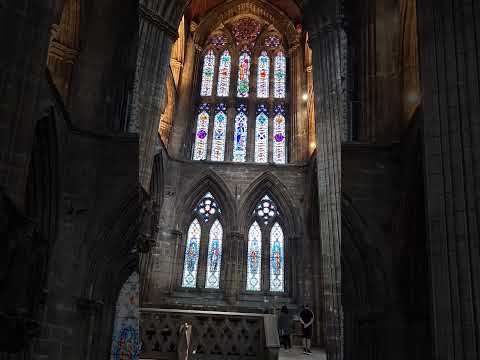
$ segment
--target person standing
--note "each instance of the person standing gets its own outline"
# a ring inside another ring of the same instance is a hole
[[[287,350],[291,349],[290,330],[290,317],[289,315],[287,306],[283,305],[285,306],[282,306],[280,314],[278,320],[278,329],[280,340],[280,344],[284,345],[285,350]]]
[[[314,314],[310,309],[309,305],[304,305],[304,307],[300,314],[300,321],[303,326],[303,338],[304,354],[311,354],[311,341],[313,328]]]
[[[179,335],[177,347],[178,357],[179,360],[188,360],[191,349],[190,347],[191,341],[192,325],[188,324],[188,322],[185,322],[185,323],[181,325],[179,331]]]

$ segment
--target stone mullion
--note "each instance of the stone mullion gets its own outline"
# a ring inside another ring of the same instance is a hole
[[[207,262],[208,255],[209,235],[211,224],[205,227],[203,223],[202,226],[200,244],[199,257],[196,287],[199,288],[205,288],[206,282]]]
[[[341,200],[341,142],[342,126],[345,115],[345,92],[341,74],[345,65],[340,49],[345,45],[343,29],[338,25],[330,25],[324,27],[311,37],[310,41],[313,55],[315,97],[316,101],[315,107],[317,127],[317,161],[321,240],[322,271],[323,277],[322,290],[323,300],[323,326],[325,334],[328,359],[343,359],[343,312],[341,302],[341,261],[340,257],[341,237],[340,220]]]
[[[480,188],[477,184],[480,173],[479,159],[480,129],[480,91],[478,87],[480,31],[474,20],[480,17],[480,7],[473,2],[452,7],[449,1],[425,1],[418,5],[419,43],[423,92],[425,179],[429,256],[431,282],[433,350],[435,358],[475,359],[479,358],[480,314],[480,291],[479,246],[478,241],[480,206],[479,202]]]
[[[225,293],[228,303],[234,303],[238,296],[238,290],[240,287],[239,269],[237,268],[239,257],[239,243],[241,237],[239,233],[235,232],[231,232],[225,242],[224,249],[226,249],[225,254],[225,261],[224,259],[225,268],[222,272],[225,280],[224,282],[225,286]]]
[[[140,3],[139,14],[139,34],[136,71],[135,77],[132,116],[128,127],[129,132],[139,132],[139,180],[142,187],[148,192],[154,153],[154,148],[158,134],[158,127],[162,111],[161,106],[163,97],[166,90],[165,83],[169,65],[169,57],[171,46],[177,35],[177,31],[154,11]]]

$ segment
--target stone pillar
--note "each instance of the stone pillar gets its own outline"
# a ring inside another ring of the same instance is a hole
[[[242,289],[243,260],[243,253],[244,249],[243,244],[243,237],[241,233],[233,231],[229,234],[229,238],[224,243],[229,245],[226,248],[224,265],[226,265],[224,273],[225,275],[225,281],[226,289],[225,293],[227,302],[231,304],[238,300],[238,296]]]
[[[297,40],[289,50],[290,74],[290,86],[289,90],[291,95],[291,100],[289,112],[291,121],[290,132],[290,139],[291,143],[289,147],[290,149],[288,161],[297,162],[306,161],[308,156],[308,123],[306,113],[305,101],[303,99],[303,94],[307,92],[306,83],[306,78],[304,70],[304,59],[303,48]]]
[[[310,45],[312,49],[316,121],[318,183],[322,274],[323,325],[328,359],[343,359],[343,315],[341,299],[341,258],[340,254],[341,244],[341,150],[342,128],[346,114],[346,87],[344,74],[345,64],[344,48],[346,44],[345,32],[341,25],[336,23],[329,23],[322,26],[310,35]]]
[[[171,45],[177,37],[177,28],[167,21],[157,9],[164,10],[162,4],[157,4],[158,1],[140,1],[139,8],[139,41],[137,57],[137,64],[132,105],[132,116],[128,128],[130,132],[139,133],[139,180],[142,187],[148,192],[154,155],[155,142],[158,135],[159,122],[162,114],[162,101],[166,88],[165,83],[169,69]]]
[[[172,134],[169,144],[169,154],[175,158],[181,158],[185,157],[189,158],[191,145],[192,144],[190,135],[192,128],[196,122],[194,119],[196,112],[194,108],[194,100],[196,97],[193,91],[197,78],[201,61],[200,56],[202,48],[196,44],[193,34],[197,28],[197,24],[191,21],[189,34],[187,33],[185,49],[185,60],[183,69],[178,86],[178,105],[175,111]]]
[[[417,3],[423,104],[424,168],[426,199],[426,222],[428,238],[431,285],[433,359],[480,359],[479,347],[480,337],[480,256],[479,246],[480,198],[480,91],[478,82],[480,71],[480,29],[477,22],[480,17],[480,7],[477,1],[467,1],[461,2],[424,0]]]
[[[24,205],[24,196],[36,117],[37,102],[40,85],[45,78],[45,72],[47,53],[49,41],[49,28],[55,20],[56,13],[60,13],[63,6],[60,1],[6,0],[0,4],[0,42],[2,49],[0,56],[1,71],[0,80],[0,184],[13,200],[18,208],[23,209]]]

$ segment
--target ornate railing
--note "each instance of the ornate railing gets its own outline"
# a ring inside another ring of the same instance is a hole
[[[179,331],[181,324],[188,322],[192,327],[190,359],[278,359],[279,343],[275,315],[270,315],[243,313],[166,309],[165,309],[147,308],[141,308],[141,330],[142,348],[141,359],[178,359],[177,348],[179,337]]]

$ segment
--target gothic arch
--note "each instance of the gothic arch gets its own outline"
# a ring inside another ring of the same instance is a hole
[[[235,0],[223,2],[207,13],[200,22],[198,29],[195,34],[195,41],[199,44],[203,44],[211,30],[222,26],[227,22],[246,15],[253,17],[259,20],[263,23],[267,22],[271,24],[281,33],[285,34],[288,46],[291,46],[298,41],[298,34],[295,29],[294,25],[287,15],[275,6],[266,1],[260,0]]]
[[[345,354],[345,359],[367,359],[381,357],[385,354],[384,341],[381,334],[385,331],[387,311],[390,296],[386,268],[379,250],[368,244],[368,238],[374,235],[353,205],[346,194],[342,194],[342,245],[341,249],[342,279],[342,301],[344,314]]]
[[[138,199],[138,190],[126,197],[126,198],[110,221],[103,226],[103,230],[97,237],[92,248],[88,249],[90,261],[85,278],[81,287],[80,307],[85,306],[96,314],[93,332],[83,334],[80,341],[91,341],[90,335],[97,339],[93,342],[85,345],[93,349],[91,353],[104,354],[110,351],[115,313],[115,307],[119,291],[132,272],[137,271],[138,265],[137,253],[134,251],[139,227],[138,219],[141,212],[141,205]]]
[[[288,194],[288,190],[284,184],[274,175],[271,172],[267,171],[255,179],[241,195],[243,199],[239,209],[239,226],[240,232],[245,232],[248,226],[248,221],[256,203],[260,200],[263,195],[268,195],[277,205],[282,215],[282,222],[285,227],[286,237],[298,236],[301,233],[300,220],[299,216],[295,214],[295,208],[294,203]]]
[[[233,196],[224,181],[213,171],[210,170],[205,172],[201,178],[187,190],[183,197],[180,197],[179,208],[182,208],[182,213],[180,215],[184,226],[191,218],[191,212],[205,193],[210,192],[215,198],[219,204],[222,210],[224,222],[224,231],[231,231],[237,228],[236,204]]]

